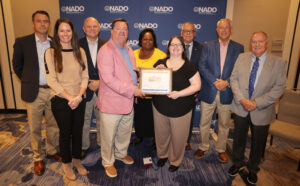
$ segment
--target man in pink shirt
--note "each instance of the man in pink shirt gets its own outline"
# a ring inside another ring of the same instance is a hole
[[[199,63],[199,70],[202,82],[202,86],[199,94],[199,98],[201,101],[201,116],[200,123],[201,143],[198,150],[194,153],[194,157],[198,159],[202,158],[205,151],[208,151],[209,147],[209,131],[213,113],[217,107],[218,119],[218,139],[215,147],[220,161],[223,162],[229,161],[225,152],[227,139],[229,130],[229,122],[231,114],[230,107],[233,97],[231,89],[229,85],[229,79],[236,60],[240,53],[244,53],[244,47],[240,44],[230,39],[231,31],[231,24],[229,19],[220,19],[217,24],[217,30],[218,40],[210,41],[205,44],[203,48]]]
[[[133,164],[134,162],[133,158],[126,154],[129,146],[132,128],[134,111],[133,110],[133,104],[134,96],[144,96],[143,92],[137,87],[137,77],[134,70],[136,69],[136,61],[132,49],[126,44],[128,37],[128,23],[123,19],[116,19],[112,22],[111,39],[104,45],[100,49],[97,57],[100,85],[101,89],[99,89],[97,102],[96,104],[99,111],[101,138],[101,147],[102,165],[104,166],[106,173],[109,177],[117,177],[117,171],[114,166],[115,158],[126,164]]]

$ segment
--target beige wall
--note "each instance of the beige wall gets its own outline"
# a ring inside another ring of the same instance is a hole
[[[233,30],[232,39],[233,39],[241,43],[245,46],[245,51],[249,51],[249,41],[251,34],[255,31],[264,31],[268,34],[269,38],[269,50],[271,50],[271,46],[272,40],[284,40],[285,36],[288,14],[290,4],[290,0],[235,0],[234,3],[233,16],[232,20]],[[281,56],[281,52],[272,53]]]
[[[59,4],[59,0],[11,0],[12,12],[14,29],[15,31],[15,36],[18,37],[23,36],[29,34],[33,32],[32,25],[31,17],[33,12],[37,10],[44,10],[48,12],[49,13],[51,22],[50,35],[53,35],[53,29],[52,29],[56,20],[60,17]]]

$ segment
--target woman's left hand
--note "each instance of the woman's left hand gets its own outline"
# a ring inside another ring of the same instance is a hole
[[[76,109],[81,101],[82,101],[82,98],[78,96],[76,97],[75,97],[71,100],[68,102],[68,104],[72,110]]]
[[[172,99],[176,99],[180,97],[181,96],[179,91],[173,91],[167,96]]]

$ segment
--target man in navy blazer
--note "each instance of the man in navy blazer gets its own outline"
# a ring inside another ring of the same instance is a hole
[[[240,44],[230,39],[231,31],[231,24],[229,19],[222,19],[218,21],[216,30],[218,35],[218,40],[208,42],[204,45],[199,64],[199,70],[202,82],[202,86],[199,94],[199,98],[201,101],[201,116],[200,123],[201,143],[198,150],[194,153],[194,157],[199,159],[203,157],[205,151],[209,150],[209,131],[214,110],[217,108],[218,116],[218,139],[216,145],[216,150],[218,153],[219,160],[222,162],[227,162],[228,158],[225,152],[227,139],[229,130],[229,122],[231,114],[230,107],[233,97],[231,89],[229,85],[229,79],[236,60],[239,54],[244,52],[244,47]]]
[[[89,77],[89,83],[86,92],[86,102],[85,117],[83,129],[82,142],[82,158],[85,158],[86,152],[90,145],[90,139],[89,135],[90,131],[91,119],[93,111],[94,111],[96,119],[97,137],[97,142],[100,147],[100,134],[99,117],[98,110],[94,108],[97,100],[98,91],[99,87],[99,77],[96,59],[98,52],[101,47],[106,41],[103,39],[99,38],[100,27],[99,23],[97,19],[93,17],[87,17],[84,22],[83,29],[86,37],[80,39],[79,41],[80,45],[85,51],[87,58],[88,69]]]
[[[58,161],[61,161],[61,157],[57,154],[58,138],[59,132],[56,121],[51,111],[50,90],[45,77],[44,60],[44,51],[51,46],[51,39],[48,35],[48,32],[50,24],[49,14],[45,11],[39,10],[32,14],[32,22],[35,33],[16,39],[14,46],[14,52],[12,61],[14,70],[16,74],[21,81],[21,97],[25,104],[27,111],[28,122],[30,127],[30,132],[31,148],[33,153],[34,167],[34,174],[41,175],[44,173],[45,167],[43,162],[44,156],[42,145],[42,125],[43,113],[45,113],[46,125],[46,152],[48,158],[54,158]]]
[[[202,49],[202,45],[194,40],[196,36],[195,25],[191,22],[187,22],[183,24],[181,32],[181,35],[184,41],[186,52],[188,59],[196,65],[196,66],[198,70],[198,64],[199,62]],[[188,137],[186,146],[186,150],[190,150],[191,148],[190,140],[192,135],[193,124],[194,116],[194,109],[193,109],[191,121],[190,126],[189,136]],[[198,100],[197,95],[195,95],[195,104]]]

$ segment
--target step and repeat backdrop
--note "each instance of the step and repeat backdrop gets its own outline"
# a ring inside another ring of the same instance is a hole
[[[123,18],[127,20],[129,25],[129,33],[128,44],[134,49],[138,49],[138,36],[141,31],[146,28],[151,28],[155,31],[157,38],[158,46],[161,50],[165,51],[170,38],[175,35],[180,35],[182,24],[188,21],[195,23],[196,33],[196,41],[201,42],[217,39],[216,30],[216,24],[218,20],[225,17],[226,11],[227,0],[60,0],[60,13],[61,17],[69,18],[73,23],[79,37],[83,37],[84,33],[82,29],[85,18],[93,16],[99,21],[101,29],[100,32],[100,37],[108,40],[110,37],[111,21],[117,18]],[[198,103],[195,110],[194,126],[198,126],[200,116],[199,112],[200,108]]]

